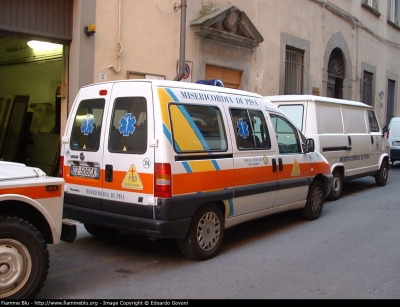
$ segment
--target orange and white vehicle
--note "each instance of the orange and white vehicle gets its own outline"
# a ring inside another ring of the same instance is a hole
[[[279,109],[258,94],[214,86],[162,80],[119,80],[84,86],[80,89],[70,113],[62,140],[61,161],[65,181],[64,216],[82,222],[89,233],[98,237],[116,235],[121,229],[150,237],[176,239],[182,253],[191,259],[204,260],[214,256],[223,239],[225,229],[240,223],[283,211],[299,209],[307,219],[315,219],[320,216],[325,197],[330,191],[332,179],[328,163],[322,155],[314,151],[314,143],[312,139],[307,140]],[[281,154],[278,146],[285,146],[288,150]]]
[[[49,252],[46,244],[57,244],[61,240],[72,243],[76,236],[76,224],[62,219],[63,211],[63,194],[64,180],[60,178],[47,176],[42,170],[19,163],[0,161],[0,299],[19,299],[34,298],[42,287],[48,275],[49,263]]]

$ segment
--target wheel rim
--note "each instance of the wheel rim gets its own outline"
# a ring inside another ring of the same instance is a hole
[[[16,240],[8,239],[0,239],[0,298],[8,297],[19,291],[26,283],[30,275],[32,267],[32,261],[29,253],[26,247]]]
[[[332,185],[332,189],[335,194],[337,194],[340,190],[340,183],[341,181],[339,177],[338,176],[334,176]]]
[[[386,180],[387,180],[388,174],[388,168],[385,166],[383,170],[383,179]]]
[[[317,213],[321,211],[322,206],[324,198],[323,192],[321,188],[317,188],[313,191],[312,198],[312,206],[311,206],[313,213]]]
[[[202,216],[202,217],[199,221],[197,228],[197,240],[199,245],[201,249],[205,251],[209,251],[213,249],[217,244],[219,240],[221,231],[220,226],[220,221],[217,214],[213,212],[208,212]]]

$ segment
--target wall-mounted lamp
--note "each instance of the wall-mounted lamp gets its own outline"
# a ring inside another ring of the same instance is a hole
[[[96,26],[94,24],[90,24],[90,25],[84,27],[84,32],[88,37],[93,36],[93,35],[96,31]]]

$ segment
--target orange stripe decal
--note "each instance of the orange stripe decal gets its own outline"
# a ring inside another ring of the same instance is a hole
[[[46,190],[46,186],[38,186],[19,188],[12,188],[0,189],[0,195],[13,194],[23,195],[32,199],[37,199],[52,198],[59,197],[61,196],[63,192],[62,185],[58,185],[57,184],[58,188],[56,191],[48,191]]]

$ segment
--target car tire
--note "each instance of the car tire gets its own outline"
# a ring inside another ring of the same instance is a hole
[[[0,216],[0,299],[33,299],[43,286],[48,274],[49,264],[49,254],[46,242],[41,234],[36,227],[21,218],[8,216]]]
[[[341,173],[339,170],[335,169],[332,174],[333,176],[332,188],[330,193],[327,199],[333,201],[338,200],[342,192],[343,184],[343,178]]]
[[[178,240],[178,245],[182,254],[188,258],[199,261],[209,259],[215,256],[224,238],[224,217],[220,209],[214,204],[209,204],[202,207],[200,207],[193,217],[186,238]]]
[[[324,193],[324,189],[322,183],[318,180],[314,180],[310,186],[309,189],[307,197],[307,202],[305,206],[301,211],[301,214],[304,219],[310,220],[314,220],[318,218],[319,218],[323,208],[325,196]]]
[[[381,186],[385,186],[387,182],[389,170],[389,164],[387,160],[383,160],[380,168],[375,178],[376,185]]]

